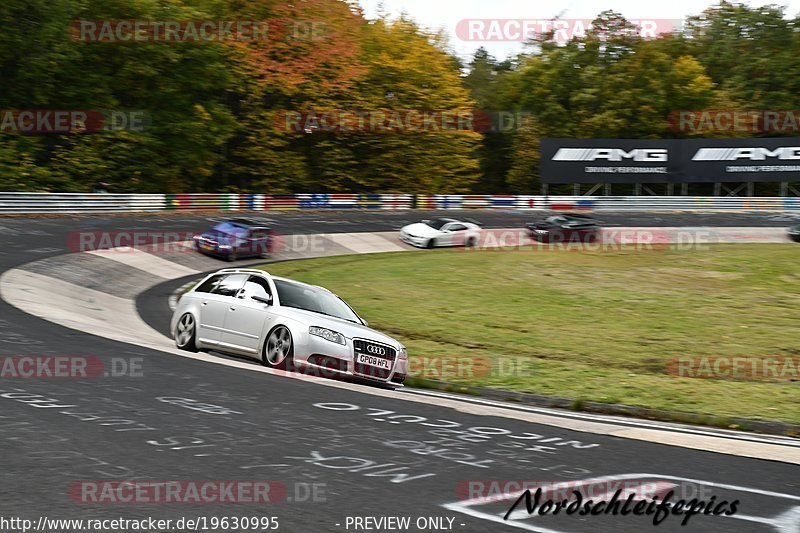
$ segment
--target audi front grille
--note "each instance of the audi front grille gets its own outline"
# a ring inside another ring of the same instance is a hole
[[[354,339],[353,342],[355,355],[354,362],[354,370],[356,374],[375,379],[387,380],[391,374],[396,358],[396,350],[387,345],[377,343],[361,339]],[[384,360],[389,362],[388,369],[358,361],[358,355],[364,355],[376,359]]]

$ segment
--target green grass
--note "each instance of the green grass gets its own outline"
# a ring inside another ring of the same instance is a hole
[[[497,368],[483,377],[447,378],[451,381],[586,400],[701,413],[800,423],[800,381],[743,381],[676,377],[666,371],[667,362],[681,356],[800,356],[800,247],[791,244],[717,245],[701,251],[673,250],[593,253],[516,250],[470,252],[445,250],[336,257],[275,264],[264,267],[273,273],[328,287],[349,302],[373,326],[404,341],[411,357],[461,356],[520,361],[525,365],[506,372]]]

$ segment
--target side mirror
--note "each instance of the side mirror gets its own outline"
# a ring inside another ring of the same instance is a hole
[[[362,318],[361,319],[361,320],[363,324],[363,325],[368,327],[369,325],[368,321],[366,319]]]
[[[267,305],[271,305],[273,300],[271,296],[267,297],[257,296],[259,295],[255,295],[251,296],[251,298],[256,301],[263,303]]]

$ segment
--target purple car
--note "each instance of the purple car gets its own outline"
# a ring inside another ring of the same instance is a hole
[[[194,237],[196,248],[201,253],[226,259],[228,261],[235,261],[240,258],[253,257],[267,257],[272,250],[275,242],[275,232],[268,227],[258,224],[246,219],[231,219],[217,224],[212,229]]]

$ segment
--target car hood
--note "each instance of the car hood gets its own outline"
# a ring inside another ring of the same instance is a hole
[[[371,328],[345,320],[313,312],[300,309],[285,307],[279,307],[281,314],[302,322],[306,323],[310,326],[316,326],[330,329],[340,333],[349,339],[358,338],[377,341],[391,346],[397,349],[401,346],[401,342]]]
[[[420,237],[430,237],[435,236],[441,234],[441,231],[435,229],[423,223],[416,223],[405,226],[401,229],[409,234]]]

